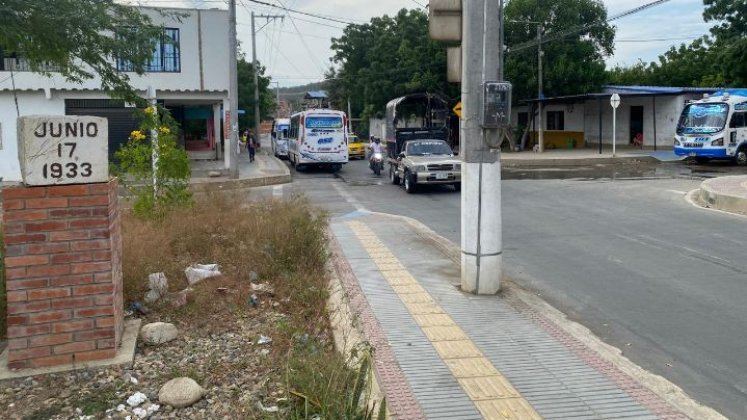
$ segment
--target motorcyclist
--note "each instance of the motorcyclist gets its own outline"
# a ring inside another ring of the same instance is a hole
[[[383,149],[379,138],[371,136],[371,141],[369,145],[369,149],[370,153],[369,158],[369,167],[373,170],[376,175],[379,175],[381,170],[383,167]],[[376,154],[379,154],[379,161],[374,160]]]
[[[372,140],[369,145],[370,157],[370,158],[374,156],[374,154],[379,153],[383,154],[382,146],[380,143],[380,139],[372,135],[371,140]]]

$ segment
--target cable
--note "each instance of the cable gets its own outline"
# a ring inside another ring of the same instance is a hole
[[[262,1],[258,0],[246,0],[253,3],[275,8],[281,9],[289,13],[294,13],[308,16],[313,17],[324,20],[340,23],[347,25],[356,25],[356,23],[351,22],[342,20],[341,18],[329,17],[312,13],[291,9],[284,6],[280,6]]]
[[[651,2],[618,14],[604,21],[594,22],[583,25],[579,25],[573,28],[563,31],[541,39],[540,43],[544,44],[576,33],[602,23],[606,23],[644,11],[648,9],[665,3],[672,0],[657,0],[652,2]],[[510,52],[515,52],[530,48],[537,46],[538,42],[535,40],[522,43],[515,47],[509,49]]]
[[[308,45],[305,39],[299,30],[292,16],[288,12],[287,14],[288,18],[296,31],[303,45],[308,53],[310,58],[314,61],[318,60]],[[281,0],[275,0],[282,6],[281,8],[287,11],[290,10],[284,6]],[[321,72],[323,74],[325,70],[323,65],[319,65],[319,61],[314,64],[318,64]],[[255,0],[248,0],[253,1]]]

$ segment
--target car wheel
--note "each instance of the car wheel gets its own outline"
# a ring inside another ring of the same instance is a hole
[[[391,165],[390,166],[390,180],[393,185],[398,185],[400,184],[400,180],[395,166]]]
[[[408,194],[413,194],[416,190],[416,183],[413,176],[408,172],[410,171],[405,171],[404,176],[404,183],[405,189]]]
[[[735,161],[737,165],[742,166],[747,166],[747,148],[743,147],[738,150],[735,157]]]
[[[459,182],[453,184],[454,190],[458,192],[461,191],[461,183]]]

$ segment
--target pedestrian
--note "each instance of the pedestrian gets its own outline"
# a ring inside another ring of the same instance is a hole
[[[248,153],[249,151],[250,162],[253,162],[255,159],[256,143],[256,139],[252,131],[248,130],[247,131],[247,143],[246,141]]]

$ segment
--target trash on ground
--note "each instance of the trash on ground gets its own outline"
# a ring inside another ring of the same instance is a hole
[[[217,264],[193,264],[185,269],[185,274],[187,278],[189,284],[192,285],[205,279],[222,275],[219,269]]]
[[[269,283],[265,282],[264,283],[258,284],[252,283],[251,286],[252,291],[261,294],[265,294],[274,295],[274,289]]]
[[[252,294],[249,299],[249,304],[252,306],[256,306],[259,304],[259,300],[256,294]]]
[[[144,394],[138,391],[139,392],[136,392],[126,400],[127,404],[131,407],[136,407],[138,406],[147,400],[147,396]]]
[[[275,413],[279,412],[279,407],[276,405],[274,405],[266,407],[260,402],[258,402],[258,406],[262,411],[270,413]]]
[[[257,342],[258,345],[268,344],[272,342],[272,340],[270,337],[262,335],[260,335],[260,337]]]

